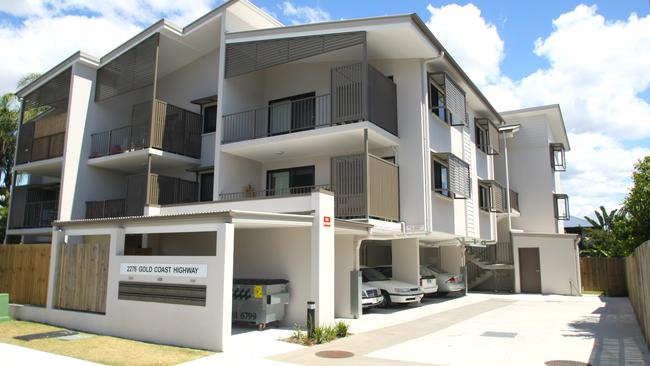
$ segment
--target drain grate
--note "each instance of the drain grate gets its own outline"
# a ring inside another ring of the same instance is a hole
[[[15,339],[27,341],[40,339],[53,338],[57,338],[67,336],[71,336],[79,333],[73,331],[67,330],[60,330],[62,331],[57,331],[41,333],[32,334],[14,337]]]
[[[314,354],[319,357],[324,358],[336,359],[353,357],[354,355],[352,352],[336,350],[328,350],[324,351],[321,351]]]
[[[507,332],[505,332],[487,331],[480,335],[482,336],[489,337],[508,338],[513,338],[517,336],[517,333]]]
[[[578,361],[564,360],[553,360],[545,362],[545,365],[550,366],[592,366],[591,364]]]

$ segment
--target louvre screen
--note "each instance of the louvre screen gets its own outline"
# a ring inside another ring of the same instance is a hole
[[[446,106],[448,111],[451,115],[448,122],[452,125],[466,125],[466,106],[465,93],[449,76],[445,75],[445,88]]]
[[[347,33],[287,38],[270,40],[235,43],[226,45],[226,54],[225,77],[229,78],[298,60],[337,50],[366,43],[366,32]]]
[[[454,194],[454,198],[469,198],[471,195],[471,186],[469,164],[464,161],[453,154],[448,154],[449,174],[449,190]]]
[[[156,33],[128,51],[121,55],[100,68],[97,73],[97,78],[95,100],[99,101],[150,85],[154,83],[156,67],[157,50],[159,43],[159,33]]]

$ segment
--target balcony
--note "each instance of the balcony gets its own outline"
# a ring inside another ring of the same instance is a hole
[[[372,155],[357,154],[353,155],[336,157],[331,159],[331,184],[289,187],[277,189],[255,190],[251,189],[240,192],[219,194],[219,201],[234,201],[307,195],[320,189],[326,189],[335,193],[335,214],[336,218],[355,219],[364,219],[371,218],[395,222],[400,220],[399,203],[399,169],[397,165]]]
[[[274,136],[318,129],[358,122],[368,121],[395,136],[398,134],[397,115],[396,87],[393,81],[368,64],[366,69],[363,62],[331,68],[331,89],[329,94],[298,97],[269,102],[269,105],[250,110],[224,115],[222,143],[225,144]]]
[[[127,176],[126,193],[126,198],[111,199],[107,200],[91,201],[86,202],[86,219],[118,217],[129,216],[140,216],[144,214],[144,207],[147,205],[167,205],[183,203],[198,202],[198,182],[186,180],[180,178],[164,176],[157,174],[139,174]]]
[[[153,148],[164,151],[197,159],[200,158],[201,146],[201,134],[202,124],[201,115],[178,107],[156,99],[156,100],[133,105],[131,125],[121,127],[91,135],[91,151],[90,158],[96,158],[149,148]]]
[[[16,165],[22,165],[19,170],[35,174],[53,176],[59,176],[62,162],[61,159],[49,160],[63,157],[65,138],[65,129],[67,118],[67,113],[62,113],[54,115],[50,115],[46,115],[25,123],[21,127],[17,148]]]
[[[10,229],[22,229],[45,228],[50,227],[52,222],[58,218],[58,208],[59,184],[49,185],[19,186],[14,188],[11,206]]]

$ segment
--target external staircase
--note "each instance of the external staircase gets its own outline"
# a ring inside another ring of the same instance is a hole
[[[472,289],[479,286],[495,276],[497,271],[514,270],[512,247],[511,243],[507,242],[491,244],[482,247],[468,247],[466,253],[468,277],[467,279],[468,289]]]

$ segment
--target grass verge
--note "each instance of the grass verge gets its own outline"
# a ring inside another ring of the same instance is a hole
[[[111,365],[174,365],[210,355],[215,352],[154,344],[114,337],[109,336],[95,335],[91,337],[72,341],[61,340],[56,338],[27,341],[16,340],[12,337],[24,335],[62,330],[63,328],[32,322],[12,320],[0,324],[0,342],[16,345],[93,362]]]

